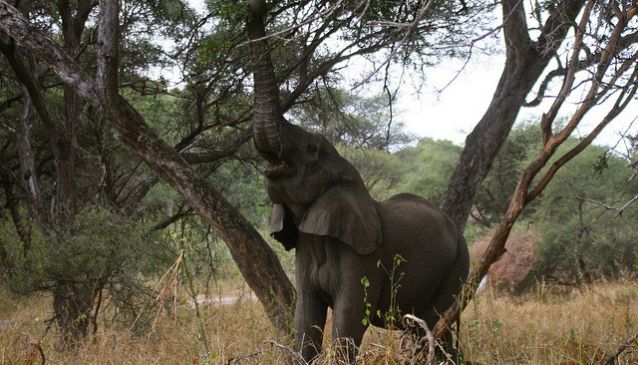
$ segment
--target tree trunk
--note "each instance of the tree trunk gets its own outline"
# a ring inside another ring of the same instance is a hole
[[[63,282],[57,283],[53,293],[53,306],[56,322],[61,328],[65,346],[72,346],[76,344],[87,335],[92,316],[93,302],[94,297],[91,283],[83,283],[79,286]]]
[[[529,36],[524,5],[520,0],[502,0],[503,25],[506,48],[506,63],[494,96],[486,112],[470,135],[466,138],[466,144],[443,198],[441,207],[463,231],[476,193],[479,188],[500,148],[505,141],[528,94],[547,66],[551,58],[555,57],[558,49],[577,16],[585,4],[584,0],[569,0],[559,3],[547,19],[537,40],[532,42]],[[479,267],[472,270],[461,294],[453,306],[443,313],[432,331],[437,338],[442,338],[456,320],[467,303],[473,296],[479,283],[491,264],[499,259],[505,251],[505,243],[516,220],[527,202],[526,190],[531,178],[526,183],[525,190],[521,190],[522,182],[518,185],[507,211],[493,236],[488,250],[482,259]]]

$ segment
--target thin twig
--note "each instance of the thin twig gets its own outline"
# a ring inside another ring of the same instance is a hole
[[[602,363],[601,361],[601,365],[611,365],[615,364],[616,361],[619,356],[634,342],[638,341],[638,332],[635,332],[635,333],[626,339],[613,354],[609,355]]]
[[[264,349],[260,349],[260,350],[249,354],[240,356],[234,357],[230,359],[225,363],[228,365],[241,363],[239,362],[250,359],[261,356],[265,351]]]
[[[291,355],[292,357],[298,364],[303,365],[308,365],[308,363],[303,358],[300,353],[289,347],[272,340],[266,342],[270,344],[274,347],[282,351]]]
[[[356,85],[358,86],[363,85],[369,82],[371,78],[394,59],[403,46],[408,44],[414,33],[416,32],[418,25],[425,17],[434,4],[435,0],[428,0],[419,10],[413,21],[401,25],[401,27],[405,28],[405,32],[402,38],[397,42],[397,46],[392,48],[391,52],[381,64],[370,73],[368,77]],[[370,26],[378,25],[382,25],[378,22]],[[392,24],[392,27],[398,27],[398,24]],[[387,26],[388,24],[382,24]]]
[[[184,254],[184,239],[179,241],[183,261],[182,268],[187,280],[188,286],[188,291],[192,298],[194,303],[195,311],[196,316],[198,324],[199,336],[200,340],[203,345],[206,352],[206,357],[209,357],[212,352],[211,351],[210,343],[207,337],[206,332],[206,325],[205,320],[201,313],[197,299],[197,292],[194,285],[193,278],[192,274],[188,268],[186,258]]]
[[[272,38],[283,38],[285,34],[291,33],[304,26],[312,23],[316,20],[326,19],[331,16],[343,5],[343,1],[337,1],[334,5],[322,12],[317,13],[314,17],[309,18],[299,23],[284,29],[267,35],[262,37],[248,40],[239,44],[239,47],[244,46],[252,42],[256,42],[264,40],[268,40]]]

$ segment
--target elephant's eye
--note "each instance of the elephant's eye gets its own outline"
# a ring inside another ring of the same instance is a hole
[[[312,144],[307,146],[307,153],[309,158],[315,160],[318,158],[318,149],[316,145],[312,145]]]

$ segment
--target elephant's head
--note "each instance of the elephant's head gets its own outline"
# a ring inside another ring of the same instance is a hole
[[[254,133],[255,146],[262,156],[268,160],[269,167],[266,173],[268,181],[268,195],[274,204],[272,220],[272,234],[288,249],[293,248],[299,231],[306,233],[334,237],[349,245],[360,254],[368,254],[375,250],[381,239],[381,228],[374,202],[367,191],[359,174],[353,166],[339,154],[332,144],[324,137],[318,134],[308,132],[279,118],[276,126],[261,125],[269,122],[255,120]],[[263,130],[277,131],[272,136],[261,136]]]

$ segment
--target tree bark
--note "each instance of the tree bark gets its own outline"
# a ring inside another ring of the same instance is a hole
[[[65,346],[74,346],[82,339],[86,337],[92,317],[94,292],[95,288],[91,282],[88,282],[80,284],[59,282],[55,286],[53,294],[53,307],[56,321],[62,330]]]
[[[241,214],[216,190],[208,185],[180,155],[163,141],[145,122],[141,116],[125,99],[118,95],[109,100],[105,100],[93,81],[89,78],[75,61],[51,40],[39,31],[31,27],[26,19],[4,0],[0,0],[0,32],[14,39],[52,69],[64,83],[70,86],[87,102],[104,113],[119,133],[122,141],[126,144],[156,173],[177,191],[199,216],[210,224],[218,235],[228,246],[232,256],[242,274],[263,305],[269,318],[278,330],[288,333],[292,322],[292,303],[294,299],[294,290],[275,254],[259,234]],[[105,38],[102,42],[115,42]]]

